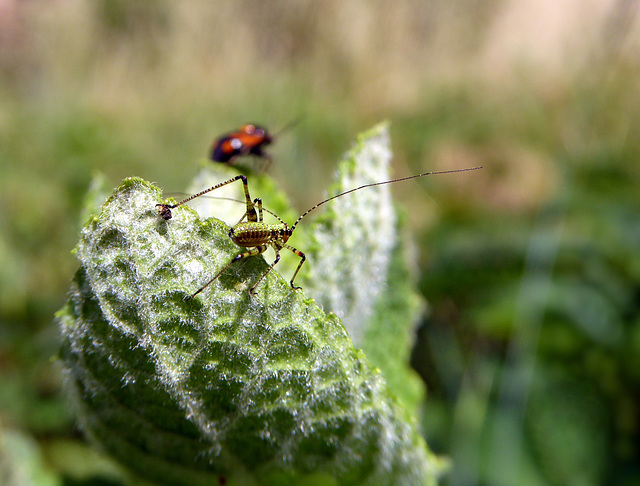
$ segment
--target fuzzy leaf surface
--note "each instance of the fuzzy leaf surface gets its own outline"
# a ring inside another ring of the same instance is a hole
[[[185,207],[175,208],[173,220],[160,219],[154,205],[162,201],[159,189],[139,178],[126,179],[97,215],[86,224],[76,251],[81,265],[73,281],[69,301],[58,314],[63,336],[62,358],[83,428],[91,439],[138,477],[157,484],[329,484],[334,485],[435,484],[438,461],[430,454],[407,413],[393,400],[381,375],[356,348],[337,317],[326,314],[301,291],[293,291],[279,275],[272,271],[251,299],[247,290],[268,267],[261,257],[252,257],[233,265],[195,300],[183,300],[240,251],[227,237],[228,227],[216,219],[201,220],[195,212]]]

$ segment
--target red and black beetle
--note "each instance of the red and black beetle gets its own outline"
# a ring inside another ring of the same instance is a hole
[[[273,138],[267,129],[255,124],[245,124],[239,130],[223,135],[214,141],[211,147],[210,154],[210,159],[217,162],[233,164],[237,157],[248,155],[253,155],[265,159],[269,164],[271,161],[271,156],[264,151],[264,147],[272,143]]]

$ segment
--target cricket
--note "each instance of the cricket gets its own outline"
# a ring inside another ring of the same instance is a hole
[[[473,167],[460,169],[428,172],[401,178],[385,181],[367,184],[345,191],[321,201],[302,213],[294,223],[290,226],[276,215],[263,208],[262,200],[258,198],[252,200],[249,191],[248,180],[245,175],[240,175],[213,186],[174,204],[157,204],[156,207],[160,216],[167,221],[172,218],[172,210],[190,201],[236,181],[242,181],[245,196],[246,212],[238,223],[229,228],[229,237],[236,245],[247,250],[238,254],[222,268],[206,283],[195,292],[184,300],[191,300],[204,290],[232,265],[237,262],[246,258],[264,253],[270,247],[274,249],[275,259],[249,290],[251,297],[256,295],[255,289],[264,279],[280,260],[280,251],[284,249],[289,250],[299,257],[300,261],[290,281],[291,288],[296,290],[301,288],[294,284],[295,279],[306,260],[305,254],[296,248],[287,244],[298,224],[310,213],[325,204],[335,199],[366,188],[416,179],[427,176],[472,171],[483,167]],[[271,224],[263,222],[263,212],[269,212],[280,222]]]

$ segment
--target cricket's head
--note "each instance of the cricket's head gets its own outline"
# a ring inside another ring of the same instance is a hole
[[[286,243],[293,233],[294,227],[290,227],[285,223],[280,233],[281,234],[282,244]]]
[[[171,207],[170,205],[166,204],[156,204],[156,207],[160,216],[165,220],[168,220],[172,218]]]

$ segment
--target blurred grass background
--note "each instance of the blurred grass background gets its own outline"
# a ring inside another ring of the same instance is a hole
[[[97,170],[112,186],[132,174],[159,183],[167,192],[184,190],[214,137],[247,122],[259,122],[275,130],[302,114],[302,122],[275,141],[272,174],[301,211],[321,199],[338,161],[358,132],[385,118],[391,121],[396,176],[483,164],[483,172],[426,178],[393,189],[407,209],[416,240],[420,288],[431,307],[420,328],[412,362],[430,389],[422,421],[427,441],[436,452],[450,456],[454,465],[442,483],[453,485],[640,485],[639,441],[640,399],[640,30],[637,2],[631,0],[499,1],[344,0],[248,2],[82,0],[0,0],[0,484],[122,484],[110,463],[85,446],[61,389],[61,376],[54,362],[59,340],[51,316],[60,307],[77,264],[70,252],[78,237],[82,201]]]

